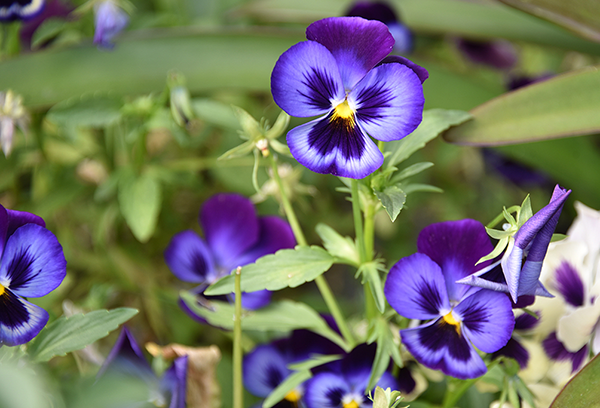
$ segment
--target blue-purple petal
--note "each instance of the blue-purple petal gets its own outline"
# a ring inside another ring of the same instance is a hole
[[[346,91],[351,90],[366,74],[373,67],[391,52],[395,42],[386,25],[378,21],[368,20],[358,17],[333,17],[320,20],[313,23],[306,30],[307,39],[318,42],[326,47],[333,55],[337,63],[343,84]]]
[[[518,330],[522,331],[526,330],[530,330],[536,327],[540,322],[541,312],[537,311],[537,318],[527,313],[523,313],[519,315],[515,318],[515,326],[514,330],[516,331]]]
[[[259,238],[259,223],[253,203],[246,197],[236,194],[217,194],[204,203],[200,212],[200,223],[203,229],[205,237],[217,267],[221,267],[228,272],[240,265],[237,260],[242,254],[254,246]]]
[[[505,346],[512,334],[515,322],[514,316],[511,303],[507,296],[502,293],[483,290],[481,290],[476,293],[462,300],[455,308],[453,312],[458,316],[462,322],[461,327],[465,337],[476,347],[480,350],[489,353],[493,352]]]
[[[411,53],[414,49],[414,37],[412,31],[405,25],[398,22],[394,23],[388,23],[388,28],[393,37],[395,42],[393,48],[394,51],[401,54],[406,54]]]
[[[253,292],[242,292],[242,308],[249,310],[254,310],[259,309],[266,306],[270,303],[271,296],[271,292],[267,290],[261,290]]]
[[[186,408],[187,380],[188,356],[183,356],[175,359],[170,367],[165,372],[161,380],[160,386],[162,393],[167,399],[169,401],[169,408]]]
[[[40,226],[45,228],[46,226],[45,221],[40,217],[34,214],[28,212],[6,209],[9,217],[9,223],[7,231],[7,236],[12,235],[16,229],[26,224],[32,223]]]
[[[61,245],[52,232],[38,225],[30,223],[20,227],[10,236],[5,246],[0,269],[0,284],[11,289],[16,295],[28,297],[37,297],[44,296],[58,287],[66,275],[66,262]]]
[[[281,352],[275,347],[271,345],[262,345],[257,347],[251,352],[244,357],[243,366],[243,380],[245,388],[251,393],[259,397],[267,397],[291,372],[287,365],[289,362]]]
[[[388,302],[400,315],[412,319],[427,320],[435,318],[447,313],[451,310],[444,279],[440,267],[425,254],[417,253],[401,259],[391,268],[384,286],[384,293]]]
[[[527,367],[529,359],[529,353],[525,347],[517,340],[515,338],[511,338],[506,345],[492,354],[492,360],[500,356],[503,356],[515,359],[521,368],[521,369],[525,369]]]
[[[401,56],[395,55],[390,55],[382,60],[379,65],[391,63],[395,63],[403,65],[411,69],[418,77],[422,84],[427,78],[428,80],[429,75],[428,71],[424,68],[413,62],[407,58]]]
[[[306,383],[304,399],[307,408],[340,407],[344,396],[349,394],[353,391],[347,382],[341,374],[329,372],[322,372],[314,376]],[[363,393],[359,391],[361,395]]]
[[[365,77],[349,92],[348,101],[356,106],[356,120],[365,132],[376,139],[384,141],[399,140],[414,131],[422,121],[422,116],[424,103],[423,88],[420,80],[413,70],[401,64],[393,63],[388,63],[376,67],[367,73]]]
[[[133,336],[124,325],[117,339],[117,340],[97,375],[98,378],[108,371],[141,378],[147,381],[158,381],[150,365],[144,356],[142,351]]]
[[[26,343],[33,339],[43,328],[46,324],[49,318],[48,313],[40,307],[20,298],[9,289],[3,288],[0,298],[0,345],[15,346]]]
[[[584,285],[579,274],[569,262],[563,260],[555,272],[555,282],[556,289],[563,297],[565,301],[575,307],[580,307],[584,305],[585,294],[584,289]]]
[[[271,78],[271,88],[274,100],[279,107],[292,116],[307,117],[322,115],[338,104],[345,100],[345,92],[335,59],[325,46],[313,41],[306,41],[295,45],[281,55],[273,70]]]
[[[383,156],[377,146],[358,126],[348,127],[332,121],[333,110],[326,116],[299,126],[291,130],[287,136],[288,145],[292,154],[297,161],[309,169],[317,173],[328,174],[356,179],[361,179],[372,173],[383,164]]]
[[[460,279],[472,274],[478,270],[482,269],[489,265],[492,261],[487,261],[475,266],[480,258],[492,252],[493,247],[483,225],[477,221],[469,219],[450,221],[433,224],[423,229],[419,235],[417,245],[419,252],[426,254],[441,267],[445,280],[450,301],[459,301],[471,287],[467,285],[455,283]]]
[[[484,374],[487,370],[485,364],[472,345],[462,336],[458,333],[455,326],[445,323],[440,319],[425,325],[400,331],[402,342],[417,360],[428,368],[440,370],[447,375],[462,379],[475,378]]]
[[[172,273],[179,279],[186,282],[197,283],[210,283],[218,277],[210,251],[203,240],[193,230],[187,230],[174,235],[164,253],[165,261]]]
[[[398,390],[405,394],[410,394],[416,387],[416,381],[413,376],[410,367],[405,366],[400,368],[398,372],[397,378],[398,386]]]
[[[570,352],[565,347],[558,339],[555,332],[552,332],[547,338],[543,340],[542,345],[547,355],[553,360],[560,361],[570,360],[572,364],[572,373],[576,372],[582,365],[589,353],[589,349],[586,343],[581,349],[576,352]]]
[[[259,235],[258,240],[255,245],[241,255],[237,260],[240,265],[244,265],[255,262],[259,258],[268,254],[272,254],[281,249],[294,248],[296,244],[296,241],[292,230],[289,224],[284,220],[275,216],[266,216],[258,218],[259,226]]]

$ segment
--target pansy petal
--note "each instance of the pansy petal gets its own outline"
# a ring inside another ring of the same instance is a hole
[[[296,127],[287,134],[287,140],[291,153],[297,161],[309,169],[317,173],[328,174],[356,179],[361,179],[372,173],[383,164],[383,156],[375,143],[356,125],[351,127],[339,125],[332,119],[333,111],[326,116]]]
[[[172,273],[179,279],[185,282],[198,283],[210,283],[217,278],[215,269],[211,254],[204,241],[193,230],[187,230],[174,235],[164,253],[165,261]]]
[[[475,378],[484,374],[487,370],[486,365],[476,351],[463,336],[459,334],[454,325],[446,324],[440,319],[430,324],[400,331],[402,342],[416,359],[422,364],[432,369],[439,369],[444,373],[462,379]]]
[[[520,342],[513,338],[511,338],[506,345],[492,354],[492,360],[500,356],[503,356],[515,359],[518,363],[522,370],[527,367],[529,359],[529,353],[525,347],[519,343]]]
[[[150,365],[144,356],[137,342],[126,326],[123,327],[114,345],[104,363],[98,372],[97,377],[101,377],[106,371],[117,372],[121,374],[142,378],[148,381],[156,381],[157,379]]]
[[[292,116],[303,117],[309,117],[323,114],[345,99],[345,92],[335,58],[323,45],[313,41],[306,41],[295,45],[281,55],[273,70],[271,78],[271,88],[274,100],[279,107]]]
[[[579,274],[569,262],[563,261],[556,270],[555,275],[555,285],[556,289],[562,296],[566,302],[575,307],[583,306],[585,297],[584,286]]]
[[[14,346],[26,343],[33,339],[42,329],[46,324],[49,318],[48,314],[45,310],[18,297],[10,289],[4,289],[0,296],[0,345]]]
[[[160,384],[160,389],[170,403],[169,404],[169,408],[186,408],[187,378],[188,360],[188,356],[185,355],[174,360],[172,365],[165,372]]]
[[[378,65],[392,63],[397,63],[405,66],[411,69],[418,77],[422,84],[427,78],[428,80],[429,75],[428,71],[424,68],[413,62],[407,58],[401,56],[395,55],[390,55],[382,60]]]
[[[0,204],[0,260],[9,234],[7,234],[9,223],[9,218],[8,211]]]
[[[261,397],[267,397],[291,372],[287,365],[289,363],[278,349],[270,345],[262,345],[257,347],[251,352],[244,357],[243,366],[243,379],[245,388],[254,395]]]
[[[255,310],[264,307],[269,304],[271,297],[271,292],[267,290],[261,290],[253,292],[242,292],[242,308],[249,310]]]
[[[7,231],[7,236],[12,235],[16,229],[26,224],[32,223],[40,226],[45,228],[46,226],[45,221],[40,217],[34,214],[28,212],[12,210],[6,210],[8,214],[9,218],[9,223]]]
[[[537,318],[533,316],[528,313],[522,313],[515,317],[515,324],[514,331],[519,330],[523,331],[526,330],[530,330],[534,328],[539,325],[541,317],[541,312],[536,312]]]
[[[15,231],[13,235],[9,237],[4,252],[0,269],[0,284],[7,286],[17,295],[28,297],[37,297],[44,296],[58,287],[66,275],[66,262],[62,248],[54,234],[48,230],[36,224],[26,224]]]
[[[348,102],[356,107],[356,120],[369,135],[379,140],[386,141],[399,140],[414,131],[422,121],[424,99],[421,81],[414,71],[404,65],[390,63],[381,65],[371,70],[352,90],[348,96]]]
[[[556,331],[557,338],[562,342],[566,349],[570,352],[575,352],[581,349],[584,345],[589,343],[594,332],[595,325],[600,320],[600,302],[595,302],[594,304],[578,308],[563,316],[559,319]]]
[[[480,350],[489,353],[493,352],[506,345],[511,336],[514,327],[515,321],[511,303],[507,296],[501,293],[482,290],[464,299],[454,308],[453,312],[459,317],[462,322],[461,327],[466,337]]]
[[[389,304],[401,315],[410,319],[426,320],[438,317],[449,312],[451,308],[448,298],[444,279],[440,267],[426,255],[421,253],[417,253],[401,259],[391,268],[384,286],[384,293]]]
[[[342,407],[342,398],[352,392],[351,388],[344,378],[344,377],[336,373],[324,372],[316,375],[309,380],[306,384],[304,399],[307,408]]]
[[[475,266],[480,258],[492,252],[493,247],[483,225],[479,222],[471,219],[442,222],[430,225],[422,230],[419,235],[417,243],[418,251],[427,255],[441,267],[448,290],[448,296],[451,301],[459,301],[469,289],[468,285],[455,283],[460,279],[488,266],[492,261],[487,261]]]
[[[550,359],[558,361],[570,360],[572,364],[572,371],[573,373],[581,367],[587,356],[589,351],[587,345],[585,345],[579,350],[575,352],[569,352],[560,341],[556,338],[556,332],[552,332],[542,343],[544,350]]]
[[[240,256],[237,260],[240,266],[255,262],[259,258],[268,254],[272,254],[281,249],[294,248],[296,244],[294,235],[289,223],[278,217],[274,216],[266,216],[258,218],[259,226],[259,236],[258,240],[254,246]]]
[[[344,377],[349,385],[354,389],[365,389],[367,386],[376,352],[377,347],[375,343],[368,344],[361,344],[356,347],[347,355],[343,359],[341,363],[341,369],[340,373],[343,373]]]
[[[414,48],[414,37],[412,32],[406,25],[399,23],[388,23],[388,28],[393,37],[395,42],[393,48],[394,51],[401,54],[408,54],[413,52]]]
[[[200,223],[203,229],[208,246],[212,250],[213,258],[217,265],[229,271],[238,266],[237,258],[255,245],[259,237],[259,223],[253,203],[246,197],[236,194],[219,194],[212,197],[203,204],[200,214]]]
[[[365,76],[367,72],[392,51],[393,46],[395,42],[386,25],[378,21],[368,20],[358,17],[333,17],[320,20],[313,23],[306,30],[307,39],[318,42],[326,47],[334,56],[338,66],[345,89],[350,90]]]

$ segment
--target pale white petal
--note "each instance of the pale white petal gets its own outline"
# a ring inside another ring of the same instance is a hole
[[[590,341],[596,325],[600,316],[600,302],[596,302],[594,305],[581,307],[576,309],[559,319],[557,329],[557,339],[562,342],[567,350],[571,352],[577,352]]]

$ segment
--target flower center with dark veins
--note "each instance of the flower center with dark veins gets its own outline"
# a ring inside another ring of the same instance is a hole
[[[349,131],[355,127],[354,110],[349,106],[347,99],[335,107],[330,119],[330,122],[337,126],[341,126],[346,127]]]
[[[443,316],[443,321],[448,324],[454,326],[457,333],[460,335],[460,321],[456,320],[452,313],[453,312],[450,312]]]

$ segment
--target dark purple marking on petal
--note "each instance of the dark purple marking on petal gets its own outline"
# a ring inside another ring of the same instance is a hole
[[[259,238],[259,223],[253,203],[247,198],[238,194],[217,194],[204,203],[200,212],[200,223],[203,229],[208,246],[211,250],[215,264],[227,272],[239,266],[238,258],[256,244]]]
[[[515,318],[515,325],[514,330],[517,331],[517,330],[521,331],[530,330],[536,327],[540,322],[541,316],[541,312],[537,311],[536,313],[538,318],[535,317],[527,313],[523,313]]]
[[[529,353],[517,339],[511,338],[506,345],[492,354],[492,359],[495,359],[501,356],[505,356],[516,360],[521,368],[521,369],[525,369],[527,367],[529,359]]]
[[[588,354],[588,346],[584,345],[581,349],[576,352],[569,352],[560,341],[556,338],[556,332],[552,332],[547,338],[543,340],[542,345],[547,355],[553,360],[560,361],[571,360],[572,364],[572,373],[576,372],[581,366],[585,360]]]
[[[396,55],[390,55],[382,60],[378,65],[386,64],[391,63],[397,63],[405,66],[412,70],[418,77],[422,84],[427,78],[428,80],[429,75],[428,71],[424,68],[404,57]]]
[[[392,63],[388,63],[375,67],[362,79],[348,95],[348,101],[353,103],[356,107],[356,121],[369,135],[378,140],[389,141],[401,139],[414,131],[422,121],[424,101],[423,90],[420,80],[414,71],[404,65]]]
[[[365,76],[367,72],[391,52],[395,42],[386,25],[378,21],[368,20],[358,17],[331,17],[314,22],[306,30],[307,39],[318,42],[326,47],[332,54],[336,60],[345,90],[349,91]]]
[[[304,402],[308,408],[328,408],[341,407],[342,398],[352,391],[342,374],[327,372],[323,372],[316,375],[307,381],[305,388]]]
[[[489,66],[498,69],[509,69],[516,64],[518,58],[515,48],[510,42],[501,40],[489,41],[479,41],[464,39],[457,39],[457,46],[462,53],[473,62]]]
[[[317,173],[360,179],[365,177],[373,172],[383,164],[383,157],[376,144],[357,126],[350,127],[341,122],[342,118],[332,121],[333,110],[326,117],[314,120],[291,130],[287,136],[288,145],[293,156],[300,163],[309,169]]]
[[[374,359],[376,354],[377,345],[374,343],[368,345],[363,343],[357,346],[347,355],[343,359],[341,363],[341,369],[339,374],[343,375],[351,389],[363,391],[368,384]]]
[[[510,299],[512,304],[513,309],[521,309],[531,305],[535,302],[535,296],[533,295],[522,295],[518,297],[517,302],[513,302],[512,298]]]
[[[346,97],[335,58],[323,45],[313,41],[306,41],[295,45],[281,55],[274,67],[271,77],[271,89],[274,100],[279,107],[292,116],[301,117],[308,117],[321,115],[327,112],[333,107],[333,103],[341,103]]]
[[[262,345],[257,347],[251,352],[244,357],[243,366],[243,379],[245,388],[254,395],[265,398],[286,378],[290,375],[291,371],[287,366],[290,362],[285,357],[277,348],[271,345]]]
[[[160,384],[160,388],[163,394],[169,402],[169,408],[186,408],[187,380],[188,356],[186,355],[174,360],[172,365],[165,372]]]
[[[578,307],[583,306],[585,296],[584,289],[584,285],[579,274],[569,262],[563,261],[555,271],[556,289],[563,297],[565,301],[573,306]]]
[[[411,319],[428,320],[449,312],[451,308],[446,289],[445,281],[439,266],[425,254],[417,253],[401,259],[391,268],[384,286],[384,293],[389,304],[401,315]]]
[[[490,260],[474,266],[480,258],[492,252],[493,247],[483,225],[477,221],[469,219],[455,221],[450,221],[433,224],[423,229],[419,235],[417,245],[419,252],[426,254],[441,267],[445,279],[450,301],[459,301],[471,287],[467,285],[455,283],[460,279],[472,274],[478,270],[482,269],[491,264]]]
[[[8,288],[0,287],[3,291],[0,295],[0,345],[14,346],[26,343],[33,339],[47,323],[49,316],[45,310],[20,298]]]
[[[510,338],[514,328],[515,320],[510,301],[503,293],[481,290],[476,293],[463,299],[454,309],[454,313],[459,316],[465,336],[480,350],[489,353],[496,351],[506,344]]]
[[[165,261],[172,273],[182,281],[194,283],[210,283],[218,277],[214,265],[211,253],[203,240],[193,230],[187,230],[174,235],[164,253]]]
[[[399,386],[398,390],[405,394],[410,394],[414,390],[416,386],[416,382],[414,378],[410,369],[406,366],[399,370],[397,377],[398,382]]]
[[[10,236],[6,244],[0,268],[0,282],[7,283],[11,290],[17,295],[27,297],[38,297],[46,295],[58,287],[66,275],[66,261],[60,244],[52,232],[36,224],[30,223],[20,227]]]
[[[296,241],[292,230],[288,222],[276,216],[266,216],[264,217],[259,217],[259,238],[255,245],[247,251],[242,254],[238,259],[240,266],[255,262],[259,258],[268,254],[274,253],[281,249],[294,248],[296,244]]]

